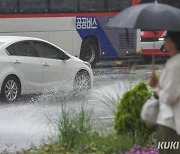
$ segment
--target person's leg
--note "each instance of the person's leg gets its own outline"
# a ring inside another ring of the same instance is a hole
[[[172,129],[164,126],[158,125],[157,130],[157,135],[158,143],[157,147],[159,144],[159,154],[180,154],[180,135],[179,135]],[[166,147],[167,149],[163,148]],[[174,143],[174,147],[173,145]],[[161,148],[162,146],[162,150]],[[177,148],[179,149],[176,149]]]

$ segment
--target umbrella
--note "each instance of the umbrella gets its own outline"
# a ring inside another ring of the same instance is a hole
[[[162,4],[155,2],[156,3],[152,3],[142,4],[127,8],[118,14],[113,18],[109,21],[108,25],[109,27],[122,28],[130,28],[146,30],[163,30],[176,31],[180,31],[180,9],[173,7],[168,5]]]

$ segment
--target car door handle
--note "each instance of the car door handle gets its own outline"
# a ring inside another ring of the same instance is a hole
[[[14,64],[21,64],[21,61],[20,63],[17,59],[15,62],[14,60]]]
[[[43,66],[48,67],[50,66],[46,63],[43,63]]]

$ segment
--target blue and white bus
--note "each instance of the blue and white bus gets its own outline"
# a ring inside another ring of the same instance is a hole
[[[139,43],[140,39],[139,40],[140,35],[138,34],[136,30],[128,29],[130,30],[120,29],[111,29],[106,26],[107,22],[120,11],[127,7],[131,6],[136,4],[139,0],[0,0],[0,35],[17,35],[35,37],[44,39],[49,41],[59,46],[71,54],[91,63],[93,66],[97,62],[102,59],[116,59],[121,57],[127,55],[133,54],[140,49]]]

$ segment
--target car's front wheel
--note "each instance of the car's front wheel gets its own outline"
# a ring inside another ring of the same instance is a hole
[[[1,89],[1,94],[2,98],[6,100],[7,101],[12,101],[16,100],[19,96],[20,95],[21,87],[19,82],[17,78],[13,76],[10,76],[6,78],[3,83]]]
[[[75,75],[74,86],[74,90],[79,93],[86,93],[88,89],[92,88],[91,87],[91,79],[89,73],[87,71],[83,70],[83,71],[78,72],[76,76]]]

